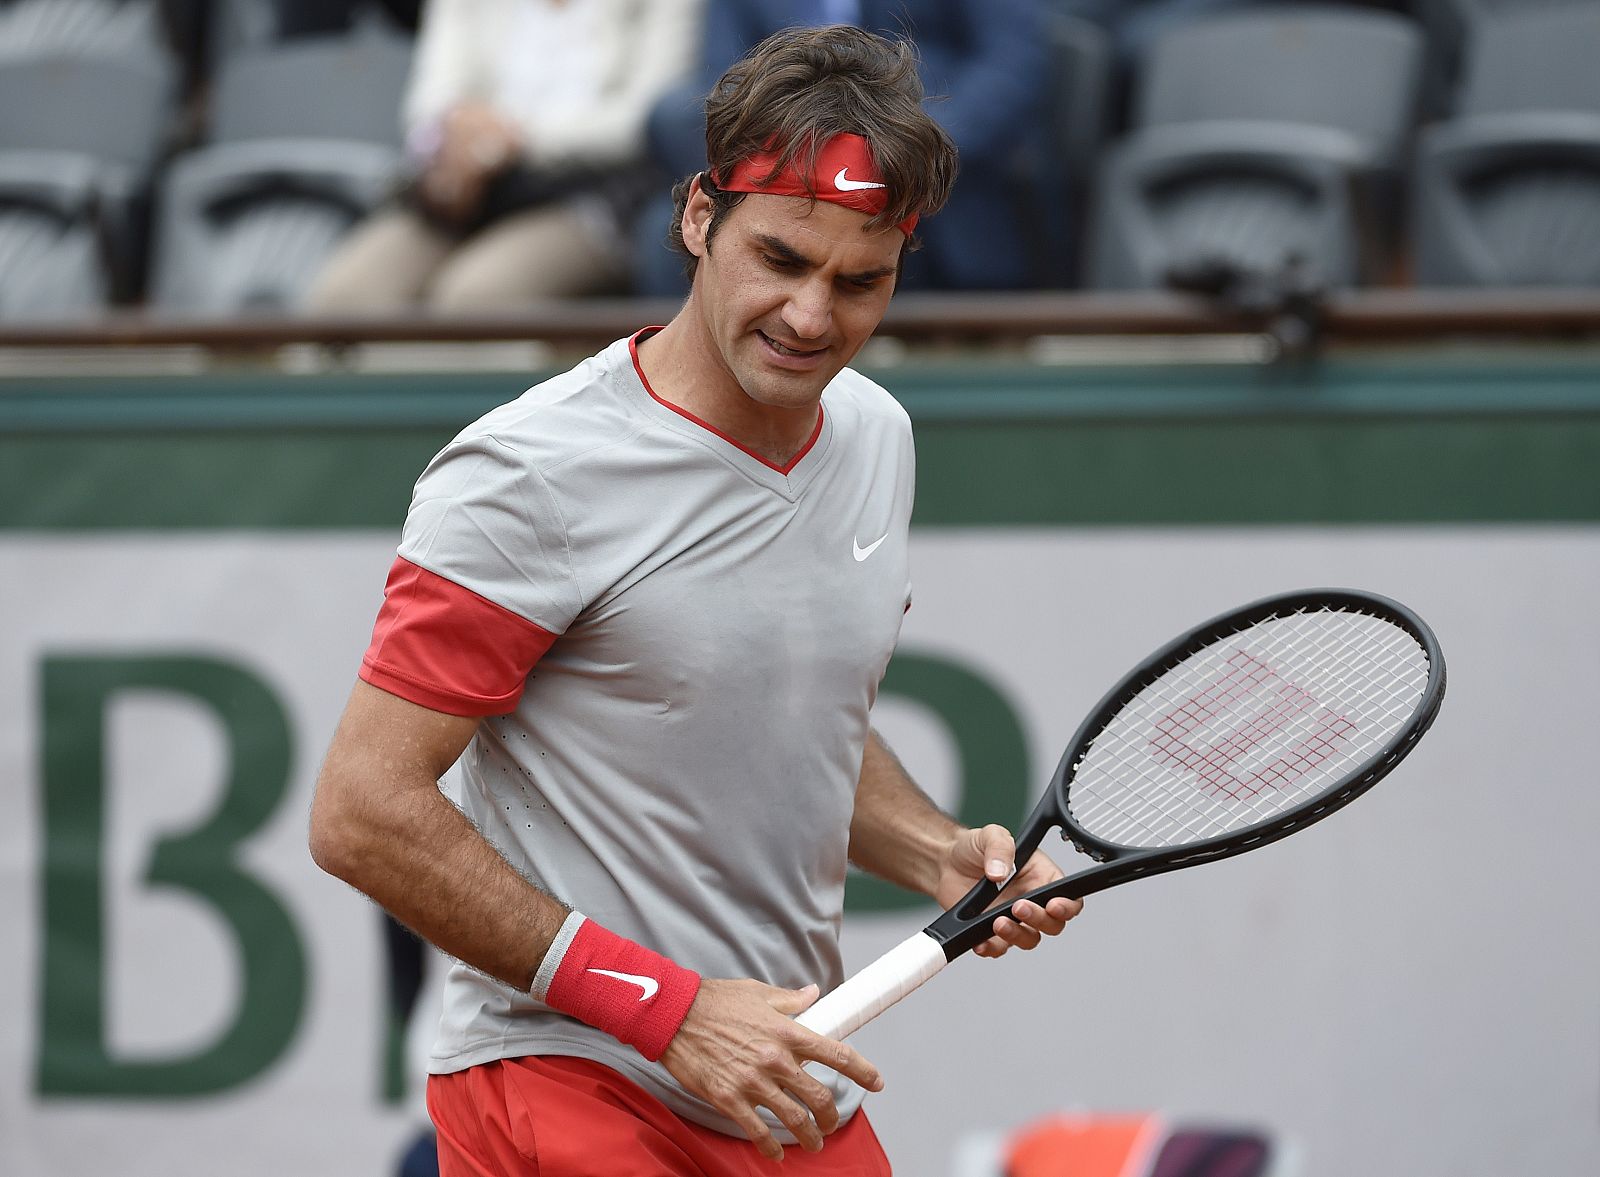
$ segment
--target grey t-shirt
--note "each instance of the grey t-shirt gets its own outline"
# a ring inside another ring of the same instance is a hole
[[[432,462],[418,482],[399,555],[559,637],[533,669],[513,713],[484,720],[462,760],[462,808],[488,839],[536,884],[609,928],[709,977],[749,977],[786,987],[840,982],[839,935],[848,833],[870,711],[910,599],[907,538],[915,472],[909,419],[881,387],[847,368],[826,387],[818,433],[787,470],[780,470],[653,395],[624,340],[472,424]],[[441,1074],[505,1056],[571,1054],[613,1067],[691,1120],[739,1136],[741,1130],[627,1045],[459,963],[450,972],[432,1070]],[[859,1107],[861,1091],[830,1073],[845,1115]]]

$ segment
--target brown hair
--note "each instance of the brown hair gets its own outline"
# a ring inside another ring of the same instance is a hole
[[[724,74],[705,100],[708,172],[697,177],[714,206],[706,234],[707,246],[724,216],[745,196],[720,189],[713,180],[752,155],[772,149],[779,152],[773,176],[796,161],[801,175],[811,176],[817,149],[840,132],[865,137],[890,198],[887,207],[867,223],[874,230],[897,224],[912,214],[931,215],[945,204],[958,167],[955,144],[925,111],[915,49],[905,40],[892,40],[846,25],[781,30],[758,45]],[[668,237],[672,247],[687,255],[686,272],[692,279],[698,260],[682,241],[681,223],[694,176],[674,187],[675,211]]]

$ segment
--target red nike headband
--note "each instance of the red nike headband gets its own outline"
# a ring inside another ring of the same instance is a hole
[[[798,160],[792,161],[768,181],[762,182],[777,166],[780,153],[776,151],[759,152],[735,164],[727,176],[713,176],[718,186],[726,191],[813,198],[840,205],[873,216],[881,214],[888,205],[886,186],[873,161],[868,143],[862,136],[842,132],[829,140],[817,151],[814,168],[809,180],[798,168]],[[918,222],[918,214],[913,213],[896,226],[909,237]]]

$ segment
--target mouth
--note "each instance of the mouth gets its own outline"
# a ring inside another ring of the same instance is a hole
[[[826,347],[807,349],[792,346],[781,343],[758,329],[757,333],[771,353],[786,360],[800,362],[814,361],[825,355],[828,349]]]

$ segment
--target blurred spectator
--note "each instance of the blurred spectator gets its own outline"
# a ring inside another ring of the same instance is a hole
[[[277,35],[284,40],[295,37],[347,33],[369,12],[384,14],[394,26],[413,33],[418,26],[422,4],[421,0],[271,0],[276,13]]]
[[[855,25],[883,35],[914,40],[921,57],[923,86],[933,98],[929,109],[957,144],[962,176],[947,206],[917,230],[925,248],[906,257],[902,286],[953,289],[1001,289],[1028,286],[1036,277],[1033,252],[1023,214],[1027,195],[1013,165],[1021,149],[1043,136],[1043,110],[1049,82],[1048,42],[1041,0],[721,0],[708,0],[699,73],[692,83],[665,96],[650,117],[650,145],[657,161],[678,179],[705,168],[703,97],[717,77],[749,48],[784,27],[833,23]],[[638,293],[665,296],[686,292],[680,259],[664,245],[673,202],[665,197],[650,203],[637,226],[635,282]]]
[[[622,227],[655,183],[643,157],[644,121],[654,100],[691,68],[700,0],[590,0],[432,0],[424,7],[416,61],[404,112],[412,174],[394,202],[350,234],[313,287],[307,306],[323,313],[374,313],[416,306],[455,312],[504,310],[545,298],[604,292],[625,285],[627,262]]]

